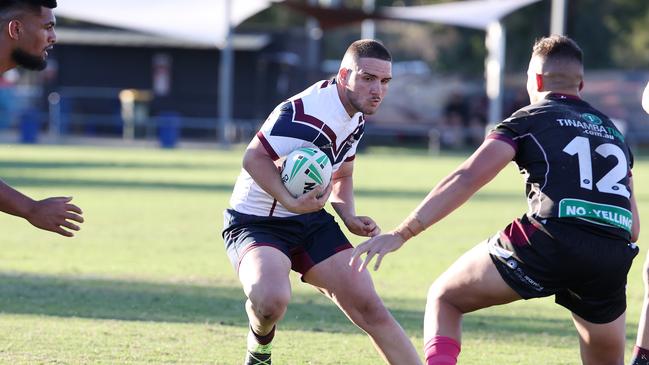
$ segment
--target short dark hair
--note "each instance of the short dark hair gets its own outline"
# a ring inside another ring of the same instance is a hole
[[[57,0],[0,0],[0,15],[4,15],[9,12],[15,10],[27,10],[27,9],[39,12],[42,7],[53,9],[57,7]]]
[[[583,53],[581,49],[574,40],[566,36],[554,34],[537,40],[534,45],[532,55],[541,57],[545,60],[551,59],[552,60],[572,60],[577,61],[581,64],[583,64]]]
[[[347,48],[346,54],[351,54],[355,59],[362,58],[373,58],[391,62],[392,61],[392,57],[390,53],[384,45],[380,42],[375,40],[369,39],[362,39],[354,42]]]

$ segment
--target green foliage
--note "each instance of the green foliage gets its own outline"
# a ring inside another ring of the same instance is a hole
[[[232,186],[240,169],[242,150],[156,150],[83,147],[1,146],[0,151],[0,171],[4,180],[35,198],[73,194],[75,202],[84,209],[86,222],[76,238],[68,239],[38,230],[18,218],[0,214],[0,364],[237,364],[242,360],[247,328],[243,292],[226,256],[220,236],[222,212],[227,206]],[[465,250],[494,233],[526,209],[521,177],[511,165],[467,204],[384,260],[381,270],[372,274],[378,291],[418,348],[422,345],[421,329],[426,292],[429,284]],[[520,302],[466,315],[461,364],[579,364],[578,343],[568,314],[549,299]],[[330,302],[292,275],[294,294],[285,318],[280,325],[275,344],[275,362],[279,364],[362,365],[381,363],[369,340]],[[385,231],[395,226],[427,193],[432,186],[459,163],[464,156],[432,156],[413,150],[372,149],[356,159],[355,182],[358,213],[373,216]],[[632,346],[643,291],[639,273],[644,251],[629,275],[628,348]],[[639,156],[634,171],[640,208],[649,204],[649,190],[643,182],[649,179],[649,161]],[[350,236],[355,244],[363,238]]]

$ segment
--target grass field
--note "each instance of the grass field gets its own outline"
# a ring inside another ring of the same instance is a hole
[[[220,234],[222,215],[240,167],[241,150],[158,150],[80,147],[0,146],[0,178],[32,196],[73,195],[76,203],[84,209],[86,221],[81,232],[71,240],[37,230],[18,218],[0,214],[0,364],[241,364],[248,324],[243,310],[244,296],[224,251]],[[423,312],[427,287],[463,251],[500,229],[525,210],[521,177],[511,165],[493,182],[453,215],[408,243],[402,250],[386,258],[380,271],[373,274],[378,291],[417,347],[421,349]],[[466,315],[460,364],[579,364],[578,341],[568,313],[550,299],[521,302]],[[293,300],[275,338],[274,364],[381,364],[368,339],[328,301],[293,275]],[[432,186],[462,160],[462,156],[432,156],[404,150],[371,150],[356,159],[355,179],[357,212],[374,217],[385,230],[394,227],[424,197]],[[629,276],[628,349],[633,345],[642,294],[640,267],[646,251],[642,249]],[[649,205],[649,160],[637,158],[634,174],[640,208]],[[363,239],[352,237],[354,244]]]

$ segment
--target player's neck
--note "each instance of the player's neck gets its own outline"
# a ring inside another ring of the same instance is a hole
[[[337,93],[340,101],[346,112],[351,119],[358,111],[352,105],[346,95],[345,91],[344,86],[342,86],[340,82],[337,82],[336,85]]]
[[[11,56],[11,51],[7,46],[0,43],[0,75],[9,70],[15,67],[16,67],[16,64],[13,60]]]

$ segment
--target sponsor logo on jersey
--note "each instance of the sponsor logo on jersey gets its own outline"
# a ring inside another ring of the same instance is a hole
[[[603,123],[601,119],[597,116],[593,114],[587,113],[585,113],[581,115],[581,118],[587,121],[588,123],[596,125],[600,125]]]
[[[624,143],[624,137],[616,128],[602,125],[602,120],[594,114],[584,113],[581,117],[585,120],[565,119],[560,118],[556,120],[561,127],[573,127],[582,129],[584,134],[586,134],[608,139],[613,140],[616,138]]]
[[[606,204],[601,204],[578,199],[573,199],[567,198],[561,200],[559,204],[559,217],[574,217],[606,224],[624,229],[631,233],[632,221],[632,212],[624,208]]]

